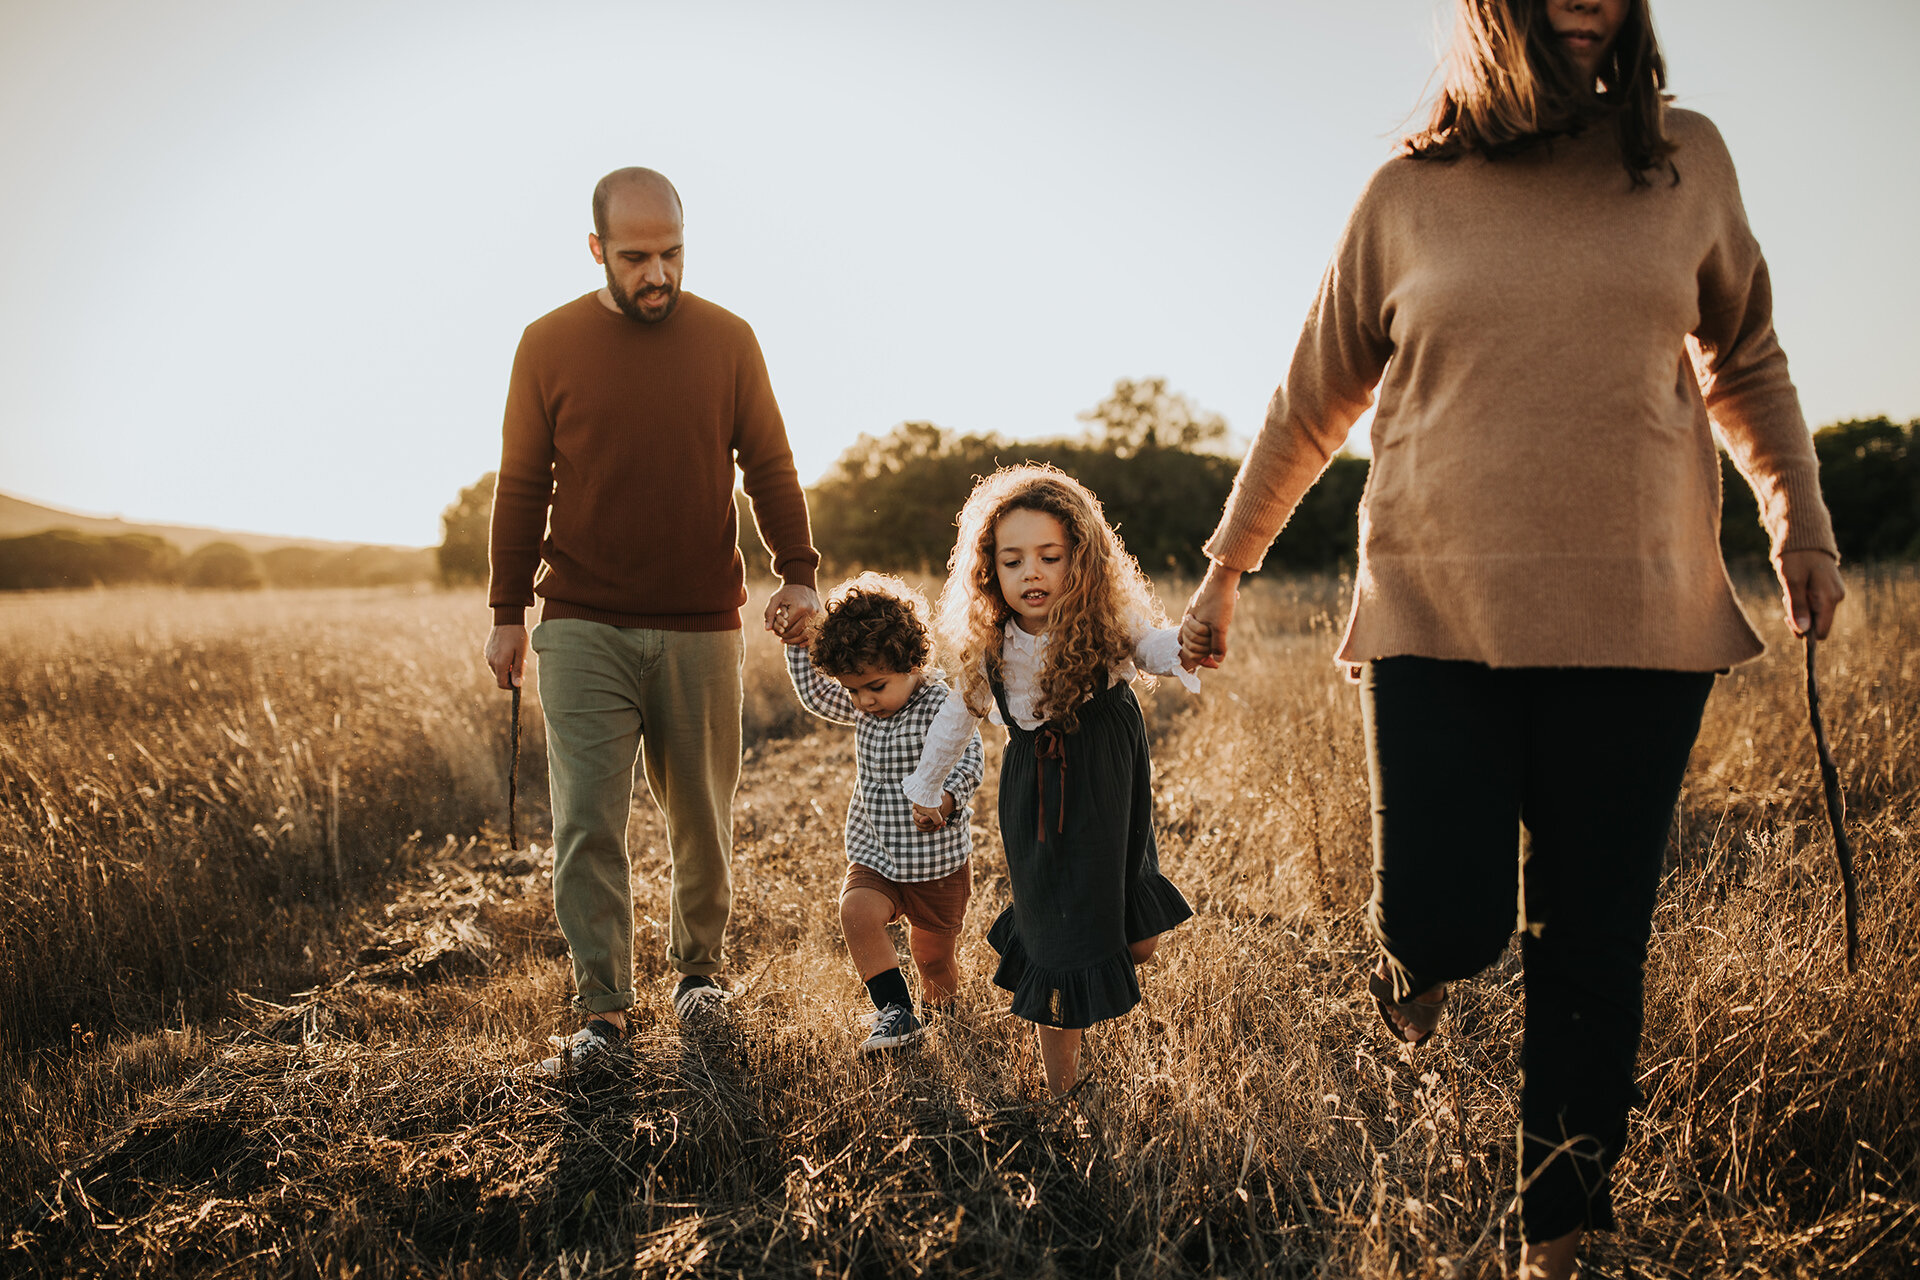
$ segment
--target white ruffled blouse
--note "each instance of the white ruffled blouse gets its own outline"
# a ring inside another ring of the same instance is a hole
[[[947,699],[929,726],[917,768],[901,783],[902,790],[912,802],[932,809],[940,806],[943,783],[959,760],[979,722],[957,693]],[[1039,698],[1039,682],[1048,634],[1030,635],[1010,619],[1006,625],[1001,656],[1003,684],[1008,708],[1021,729],[1034,730],[1045,722],[1035,714]],[[1110,685],[1132,682],[1142,672],[1176,677],[1190,692],[1200,692],[1199,678],[1179,665],[1178,629],[1142,626],[1132,648],[1132,660],[1110,669]],[[997,704],[986,717],[994,723],[1004,724]]]

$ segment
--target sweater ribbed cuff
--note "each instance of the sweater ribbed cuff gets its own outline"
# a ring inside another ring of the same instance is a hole
[[[776,572],[785,585],[817,589],[817,559],[811,562],[804,559],[791,559],[776,566]]]
[[[1240,521],[1234,519],[1231,527],[1226,519],[1202,547],[1203,554],[1224,567],[1244,573],[1257,572],[1263,565],[1266,552],[1273,540],[1272,536],[1262,539],[1257,532],[1250,532],[1240,525]]]
[[[1259,483],[1237,482],[1215,531],[1203,547],[1203,553],[1225,567],[1247,573],[1259,571],[1271,545],[1292,514],[1294,503],[1277,501],[1260,495]]]
[[[525,606],[506,606],[492,605],[493,626],[525,626]]]
[[[1796,469],[1780,476],[1780,491],[1785,503],[1780,526],[1774,530],[1772,558],[1776,563],[1784,553],[1797,551],[1819,551],[1833,556],[1837,562],[1840,557],[1829,514],[1820,491],[1817,471]]]

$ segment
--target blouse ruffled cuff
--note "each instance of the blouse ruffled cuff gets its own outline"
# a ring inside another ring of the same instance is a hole
[[[1142,670],[1155,675],[1175,677],[1189,692],[1198,693],[1201,687],[1197,673],[1184,668],[1179,662],[1179,641],[1177,628],[1151,628],[1145,632],[1134,648],[1135,664]]]
[[[973,736],[976,721],[959,696],[951,692],[929,725],[916,768],[900,784],[909,801],[927,808],[939,808],[946,780],[962,759]]]
[[[919,769],[903,780],[900,788],[911,802],[925,808],[939,808],[943,801],[944,773],[935,778],[933,770]]]

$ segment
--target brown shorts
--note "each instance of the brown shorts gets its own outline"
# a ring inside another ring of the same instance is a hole
[[[953,936],[961,932],[966,907],[971,894],[971,860],[953,872],[934,880],[909,882],[894,881],[862,863],[849,862],[841,892],[842,901],[854,889],[869,889],[884,895],[894,907],[888,923],[905,918],[914,929],[938,935]]]

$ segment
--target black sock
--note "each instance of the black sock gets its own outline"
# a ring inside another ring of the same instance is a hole
[[[894,967],[866,980],[865,984],[876,1009],[882,1011],[890,1005],[900,1005],[912,1011],[913,1002],[902,971],[899,967]]]

